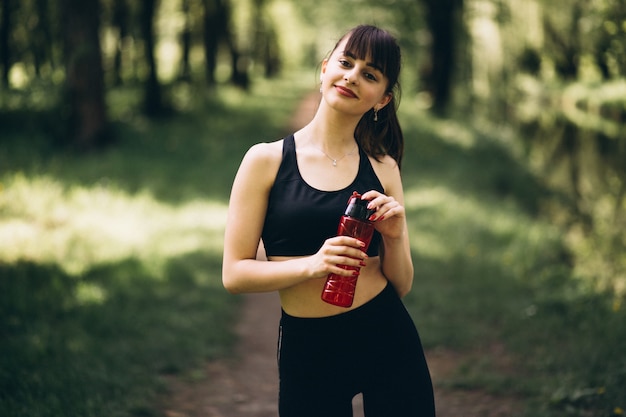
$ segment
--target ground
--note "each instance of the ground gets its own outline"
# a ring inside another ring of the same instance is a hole
[[[278,381],[276,361],[277,328],[280,315],[279,301],[276,293],[245,295],[241,317],[236,330],[239,341],[233,358],[207,363],[198,379],[172,377],[169,381],[169,394],[164,398],[162,407],[167,417],[277,417],[277,403]],[[478,390],[450,389],[439,385],[464,359],[463,354],[441,350],[426,352],[429,366],[435,387],[435,397],[438,417],[514,417],[519,410],[517,399],[508,397],[495,397]],[[354,417],[363,417],[360,400],[356,399],[354,403],[355,412]]]
[[[276,355],[278,322],[280,315],[280,304],[276,293],[245,295],[240,318],[236,330],[239,339],[233,357],[208,363],[195,374],[197,378],[169,377],[168,382],[168,394],[161,399],[161,409],[166,417],[277,417],[277,403],[278,381]],[[495,397],[479,390],[454,389],[442,386],[442,382],[473,354],[443,350],[425,351],[435,390],[435,398],[438,417],[515,417],[520,411],[518,399],[510,397]],[[308,121],[314,112],[319,96],[313,93],[295,113],[290,127],[293,131]],[[354,417],[363,417],[361,402],[358,397],[354,402]],[[498,358],[504,356],[496,345],[490,353]]]

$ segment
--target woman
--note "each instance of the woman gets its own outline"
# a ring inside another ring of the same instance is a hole
[[[400,299],[412,289],[413,273],[399,168],[402,156],[403,138],[396,114],[396,96],[400,66],[400,50],[394,38],[384,30],[366,25],[354,28],[341,38],[321,67],[321,101],[313,120],[305,127],[280,141],[255,145],[246,153],[233,183],[224,245],[223,284],[230,293],[279,291],[282,309],[278,351],[280,386],[279,411],[281,417],[352,417],[352,397],[362,392],[365,415],[376,417],[434,416],[432,385],[417,331]],[[335,237],[338,221],[353,190],[360,193],[374,212],[375,236],[366,252],[362,241],[351,237]],[[323,302],[321,295],[326,278],[331,273],[348,276],[353,272],[339,266],[349,265],[360,269],[354,302],[348,309]],[[257,251],[262,240],[267,259],[257,259]]]

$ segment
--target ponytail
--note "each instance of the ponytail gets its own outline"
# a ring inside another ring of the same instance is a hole
[[[397,109],[398,103],[393,95],[391,100],[386,106],[379,110],[377,116],[378,120],[374,121],[375,118],[373,109],[365,113],[357,125],[355,132],[355,138],[363,150],[369,155],[378,161],[380,157],[387,155],[391,156],[396,162],[400,169],[403,156],[404,148],[404,140],[402,131],[397,116]]]
[[[392,156],[400,168],[404,149],[404,141],[402,131],[397,116],[397,108],[399,103],[400,89],[398,80],[401,66],[401,54],[399,46],[396,40],[389,32],[370,25],[360,25],[348,32],[342,39],[349,36],[345,49],[360,59],[371,59],[388,79],[387,94],[391,94],[391,99],[389,103],[378,111],[376,122],[373,108],[365,113],[357,125],[355,132],[355,138],[364,151],[370,156],[377,160],[386,155]]]

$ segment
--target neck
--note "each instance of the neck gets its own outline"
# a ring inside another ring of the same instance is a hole
[[[339,114],[321,105],[311,122],[299,131],[302,136],[307,138],[307,142],[333,155],[342,155],[351,150],[355,145],[354,131],[360,119]]]

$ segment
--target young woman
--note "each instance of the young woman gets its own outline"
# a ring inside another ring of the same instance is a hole
[[[354,28],[341,38],[321,68],[321,101],[313,120],[305,127],[280,141],[254,145],[245,155],[233,184],[225,237],[223,268],[223,284],[230,293],[279,291],[282,313],[279,331],[278,361],[280,382],[279,411],[281,417],[352,417],[352,397],[362,392],[366,417],[430,417],[435,415],[431,380],[417,331],[401,300],[412,287],[413,273],[400,173],[403,138],[396,114],[396,97],[401,56],[396,40],[387,32],[376,27],[363,25]],[[367,252],[362,241],[351,237],[336,237],[338,222],[354,190],[368,201],[376,231]],[[360,267],[354,302],[348,309],[323,302],[321,296],[326,277],[331,273],[348,276],[354,272],[339,265]],[[257,257],[258,247],[264,247],[267,258]]]

